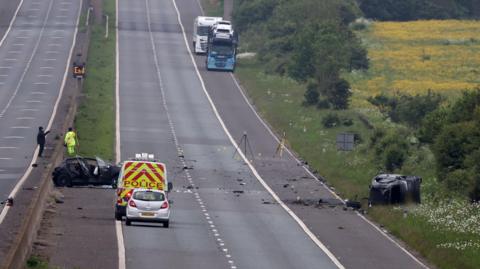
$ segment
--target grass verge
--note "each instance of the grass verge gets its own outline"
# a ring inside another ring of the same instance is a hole
[[[236,74],[260,113],[273,127],[279,133],[285,132],[289,146],[302,157],[328,181],[342,197],[351,199],[356,197],[360,199],[368,196],[368,186],[372,177],[379,172],[379,166],[375,161],[368,142],[372,132],[361,118],[365,116],[362,109],[351,109],[343,111],[334,111],[342,118],[351,120],[352,124],[348,126],[343,125],[332,128],[325,128],[322,123],[322,118],[333,111],[302,106],[304,87],[290,79],[273,75],[268,75],[263,72],[261,65],[253,60],[246,60],[242,59],[237,66]],[[421,214],[408,214],[404,219],[403,208],[387,207],[376,207],[369,209],[368,216],[385,227],[388,231],[402,240],[440,268],[480,268],[480,257],[474,254],[478,252],[478,245],[473,243],[473,247],[469,247],[470,242],[479,242],[480,236],[476,234],[460,232],[440,227],[426,220],[425,216]],[[410,156],[400,173],[421,175],[424,179],[423,187],[423,193],[427,196],[436,190],[432,155],[428,149],[419,147]],[[354,132],[360,135],[362,142],[356,146],[356,150],[349,152],[336,151],[336,135],[342,132]],[[401,128],[403,127],[391,124],[391,128]],[[458,247],[450,247],[453,242]]]
[[[390,94],[397,92],[412,94],[423,94],[430,90],[454,98],[463,90],[477,88],[480,82],[477,76],[480,46],[478,39],[478,21],[422,21],[395,23],[375,23],[359,33],[368,48],[371,66],[367,72],[354,72],[342,74],[352,84],[353,93],[350,109],[342,111],[322,110],[302,106],[306,86],[284,77],[265,74],[262,64],[253,60],[241,59],[237,67],[237,75],[258,110],[279,134],[285,132],[290,146],[328,181],[343,198],[366,198],[371,178],[382,170],[382,165],[375,157],[369,142],[372,135],[371,126],[399,131],[408,127],[393,123],[378,111],[367,99],[379,93]],[[415,138],[409,129],[407,140],[412,143],[409,147],[408,159],[398,173],[419,175],[423,178],[422,189],[425,203],[417,208],[376,207],[369,209],[369,216],[440,268],[480,268],[480,258],[477,254],[480,248],[480,231],[475,228],[480,220],[479,205],[466,203],[456,199],[443,203],[430,198],[435,192],[439,198],[445,191],[437,181],[435,174],[435,164],[433,155],[428,147],[414,142]],[[352,152],[341,152],[336,149],[336,135],[343,132],[352,132],[360,135],[360,142]],[[348,124],[340,124],[332,128],[325,128],[321,121],[333,112]],[[455,208],[451,204],[461,204]]]
[[[224,13],[224,4],[223,6],[224,1],[222,0],[201,0],[202,7],[204,8],[204,12],[210,16],[223,17]]]
[[[87,156],[99,156],[113,161],[114,155],[115,119],[115,48],[116,44],[115,19],[115,0],[105,0],[103,8],[105,13],[109,16],[109,36],[105,39],[105,26],[102,24],[95,24],[91,25],[91,37],[87,62],[87,77],[84,81],[82,97],[75,120],[75,126],[78,133],[80,146],[79,151],[80,155]]]

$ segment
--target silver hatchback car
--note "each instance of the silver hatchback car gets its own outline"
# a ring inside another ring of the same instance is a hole
[[[169,227],[170,206],[165,192],[160,190],[140,189],[135,189],[132,194],[130,199],[129,199],[126,211],[126,225],[130,226],[132,221],[143,222],[155,222],[162,223],[165,228]]]

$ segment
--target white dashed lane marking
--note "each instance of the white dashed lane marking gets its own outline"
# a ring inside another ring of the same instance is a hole
[[[15,119],[20,120],[33,120],[36,118],[32,117],[18,117]]]
[[[180,146],[169,110],[166,98],[163,82],[162,76],[160,72],[159,62],[152,30],[151,27],[151,23],[150,12],[147,12],[147,19],[148,31],[150,35],[151,44],[153,51],[153,56],[160,90],[162,98],[162,105],[163,105],[173,138],[175,144],[177,149],[178,156],[184,156],[184,152]],[[196,186],[189,171],[186,168],[184,171],[188,181],[193,188],[194,195],[200,207],[204,210],[204,216],[208,224],[210,225],[214,224],[208,212],[208,207],[206,207],[200,196],[200,193],[196,190]],[[213,235],[217,238],[216,242],[220,247],[220,243],[225,244],[219,232],[214,228],[210,228]],[[227,261],[230,267],[235,266],[233,259],[228,258]],[[149,6],[149,0],[145,0],[146,10],[149,11],[151,10]],[[181,163],[183,167],[187,167],[187,165],[184,158],[181,158]],[[205,207],[201,207],[202,205]]]

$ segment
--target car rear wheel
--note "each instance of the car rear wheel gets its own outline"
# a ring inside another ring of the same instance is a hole
[[[56,181],[56,186],[61,187],[68,186],[66,187],[71,187],[72,185],[71,180],[67,175],[63,174],[59,175]]]
[[[130,221],[127,217],[126,222],[127,227],[128,226],[131,226],[131,219]]]
[[[165,228],[169,228],[169,220],[163,222],[163,227]]]

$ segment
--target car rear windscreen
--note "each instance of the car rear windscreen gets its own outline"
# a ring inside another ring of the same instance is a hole
[[[144,201],[163,201],[165,198],[163,193],[150,191],[138,191],[134,193],[133,198],[137,200]]]

